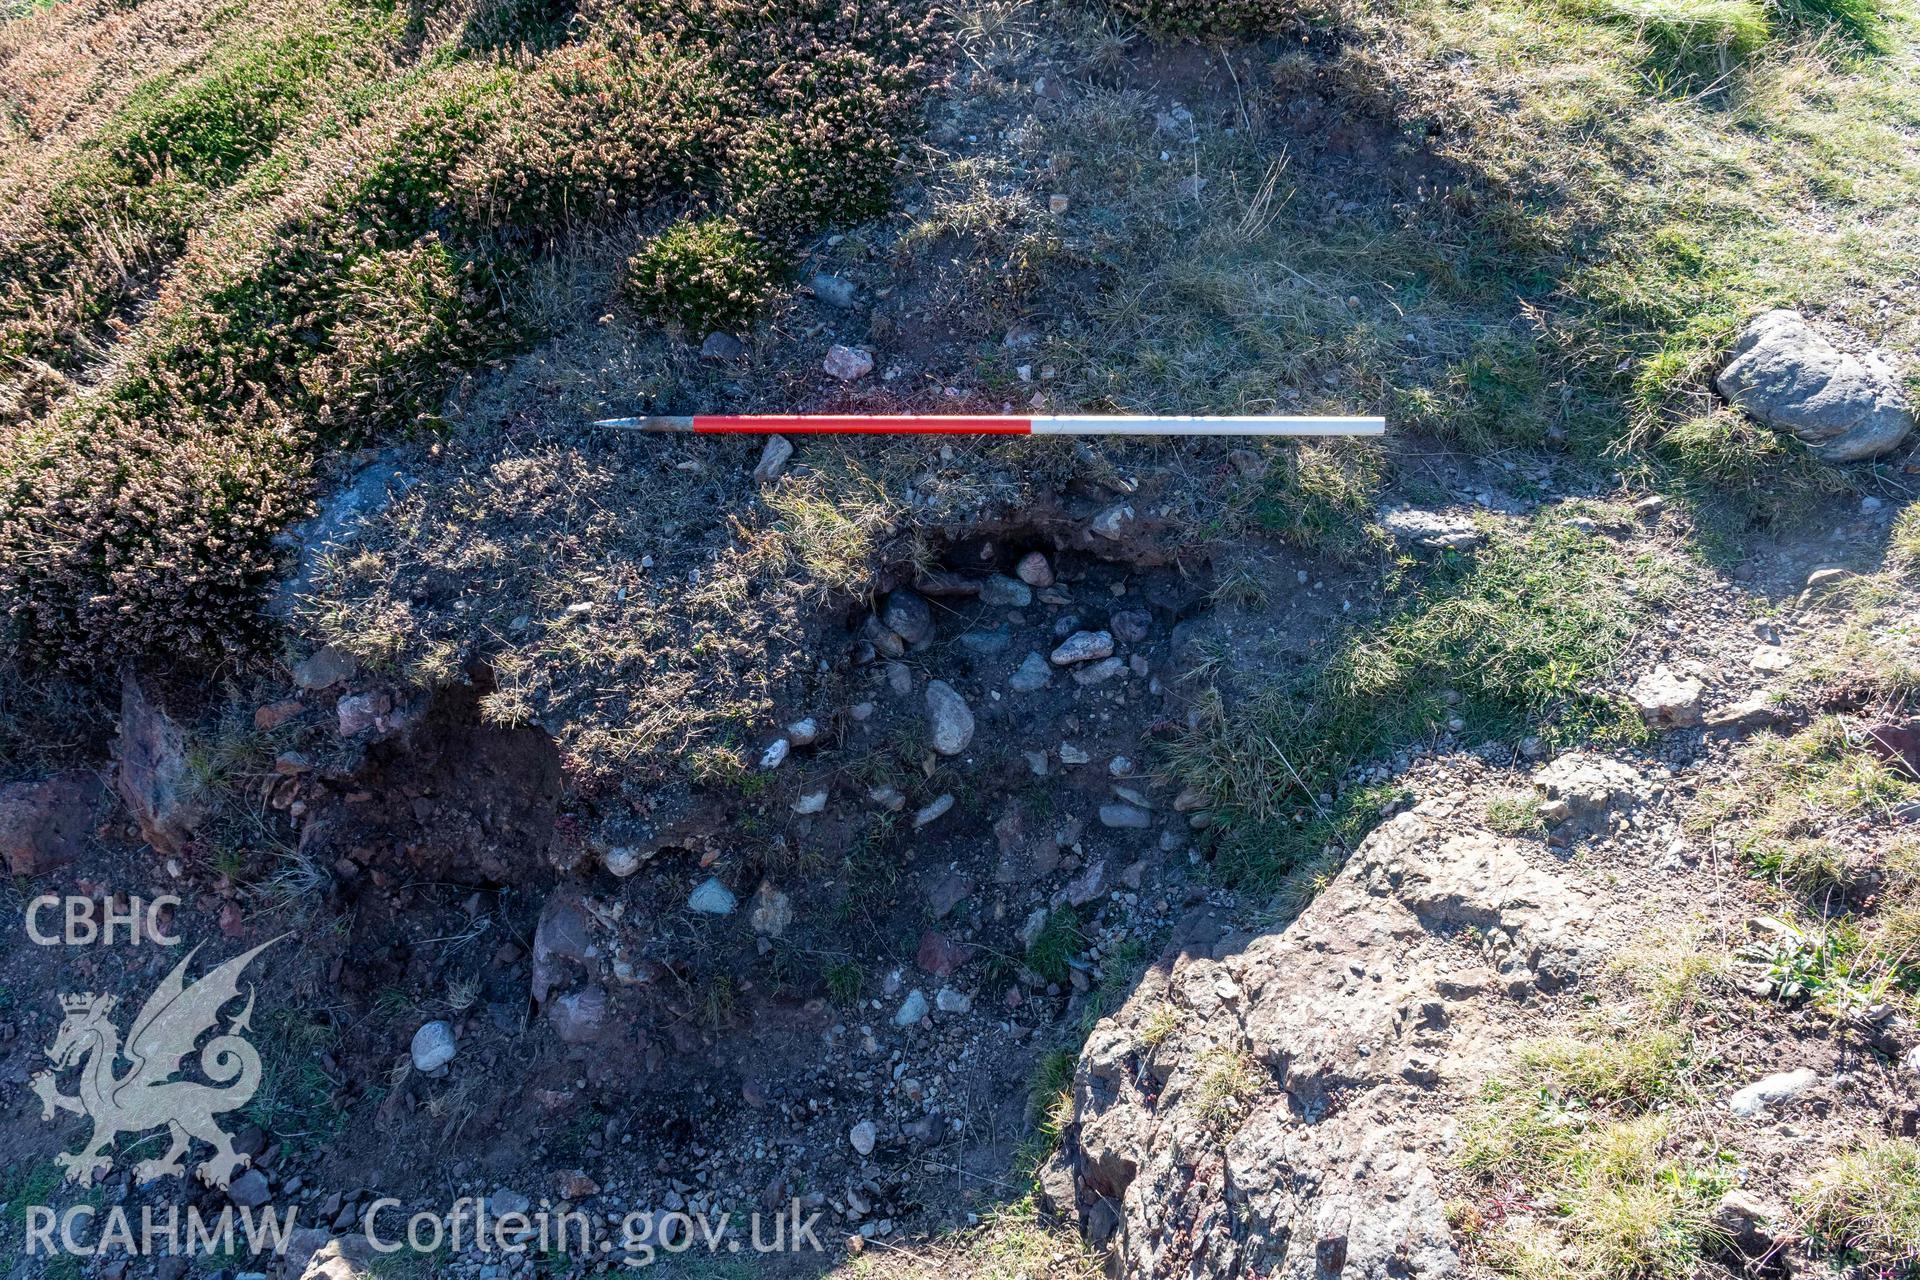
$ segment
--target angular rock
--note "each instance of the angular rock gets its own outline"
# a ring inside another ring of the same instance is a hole
[[[923,991],[916,988],[911,990],[893,1016],[893,1025],[903,1028],[913,1026],[926,1017],[929,1010],[929,1002]]]
[[[778,890],[769,882],[763,882],[756,892],[748,918],[749,926],[756,934],[777,938],[782,936],[793,919],[794,912],[788,895]]]
[[[917,811],[914,818],[914,829],[919,829],[938,819],[953,808],[955,800],[951,794],[943,793]]]
[[[851,382],[863,378],[872,372],[875,363],[872,354],[862,349],[835,343],[828,351],[822,363],[823,371],[844,382]]]
[[[1879,456],[1897,447],[1914,427],[1914,413],[1890,358],[1878,351],[1855,355],[1841,351],[1796,312],[1782,309],[1761,314],[1742,333],[1714,384],[1724,397],[1762,424],[1799,439],[1826,462],[1848,462]]]
[[[1112,614],[1109,620],[1109,628],[1117,641],[1129,644],[1136,644],[1146,639],[1151,628],[1152,616],[1147,610],[1121,610]]]
[[[975,954],[974,947],[957,941],[940,932],[928,930],[921,934],[916,953],[916,966],[934,976],[945,977],[967,964]]]
[[[1029,693],[1038,691],[1051,683],[1051,667],[1045,658],[1037,652],[1030,652],[1007,682],[1013,692]]]
[[[975,884],[971,878],[957,871],[949,870],[934,876],[926,886],[929,912],[936,921],[944,917],[974,892]]]
[[[249,1169],[234,1178],[226,1190],[229,1200],[236,1206],[243,1208],[258,1208],[267,1204],[271,1196],[270,1186],[266,1175],[258,1169]]]
[[[768,436],[761,455],[753,471],[752,478],[757,485],[765,486],[779,479],[794,451],[793,445],[784,436],[773,434]]]
[[[611,1010],[608,992],[599,984],[590,984],[582,989],[557,996],[546,1005],[546,1015],[559,1039],[567,1044],[587,1044],[598,1040],[607,1032]]]
[[[738,359],[745,351],[744,346],[738,338],[732,334],[721,331],[715,331],[707,334],[700,348],[699,354],[702,359],[724,362]]]
[[[1146,829],[1152,826],[1152,815],[1148,812],[1131,804],[1115,803],[1101,806],[1098,815],[1102,826],[1112,829]]]
[[[972,740],[975,730],[975,720],[966,700],[944,680],[933,680],[928,683],[925,693],[933,749],[941,755],[954,756],[964,752]]]
[[[105,792],[97,776],[81,771],[68,771],[40,780],[15,782],[0,786],[0,855],[9,874],[16,876],[38,875],[74,861],[84,850],[88,836],[95,826]]]
[[[333,645],[326,645],[292,667],[292,676],[295,686],[304,691],[318,691],[326,689],[352,677],[358,670],[358,661],[350,652]]]
[[[1089,527],[1094,535],[1112,541],[1118,541],[1124,536],[1135,518],[1135,511],[1130,505],[1120,504],[1105,510],[1095,517]]]
[[[1466,551],[1480,544],[1483,536],[1469,515],[1412,509],[1404,509],[1383,514],[1380,518],[1381,527],[1398,541],[1419,547],[1441,550]]]
[[[912,591],[897,590],[887,595],[880,618],[881,623],[908,645],[915,645],[925,642],[933,635],[934,625],[931,608],[925,599]]]
[[[877,1137],[877,1128],[872,1120],[863,1120],[850,1129],[848,1136],[849,1143],[860,1156],[870,1155],[875,1146]]]
[[[139,825],[143,838],[160,853],[177,854],[205,815],[205,799],[187,760],[185,731],[148,697],[138,679],[129,674],[122,680],[122,697],[116,751],[115,789]]]
[[[1032,551],[1022,557],[1016,568],[1016,576],[1023,582],[1032,587],[1043,588],[1053,585],[1055,578],[1054,572],[1047,558],[1042,552]]]
[[[1629,691],[1628,696],[1650,727],[1659,728],[1682,728],[1702,724],[1704,685],[1696,678],[1679,676],[1662,664],[1639,678]]]
[[[688,908],[698,913],[720,916],[733,914],[737,907],[737,897],[716,877],[709,877],[693,890],[687,901]]]
[[[802,795],[793,801],[789,808],[797,815],[810,815],[817,814],[825,810],[829,796],[828,789],[822,788],[816,791]]]
[[[937,1010],[943,1013],[956,1014],[966,1014],[972,1010],[972,998],[966,994],[949,987],[942,986],[936,993],[934,1003]]]

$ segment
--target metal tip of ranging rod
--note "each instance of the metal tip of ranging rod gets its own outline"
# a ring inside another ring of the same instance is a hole
[[[1385,433],[1385,418],[1364,416],[1215,416],[1055,415],[1047,416],[752,414],[748,415],[662,415],[605,419],[594,422],[595,427],[655,433],[737,434],[1034,435],[1180,437],[1262,436],[1281,437],[1330,437],[1379,436]]]

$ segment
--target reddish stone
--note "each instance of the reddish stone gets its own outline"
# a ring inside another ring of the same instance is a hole
[[[300,700],[290,698],[260,706],[255,710],[253,718],[255,728],[262,732],[271,731],[304,711],[304,705]]]
[[[1914,780],[1920,780],[1920,734],[1914,727],[1882,723],[1872,726],[1865,731],[1864,745],[1868,751],[1899,772]]]
[[[936,931],[928,930],[921,935],[915,961],[922,970],[936,976],[947,976],[973,959],[974,948],[966,944],[957,942]]]
[[[40,874],[72,862],[83,850],[87,834],[92,828],[103,789],[98,779],[84,772],[72,771],[36,781],[23,781],[0,786],[0,855],[9,874],[23,876]]]

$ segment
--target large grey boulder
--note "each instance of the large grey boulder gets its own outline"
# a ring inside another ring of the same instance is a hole
[[[1846,462],[1876,457],[1898,447],[1914,426],[1914,414],[1890,361],[1879,353],[1856,355],[1840,351],[1795,311],[1775,309],[1749,323],[1715,382],[1722,395],[1762,424],[1800,439],[1818,456],[1827,461]]]

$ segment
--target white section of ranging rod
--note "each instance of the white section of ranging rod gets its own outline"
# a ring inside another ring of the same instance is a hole
[[[1217,416],[1056,415],[1031,417],[1031,433],[1037,435],[1231,436],[1284,436],[1288,437],[1377,436],[1385,433],[1384,417]]]

